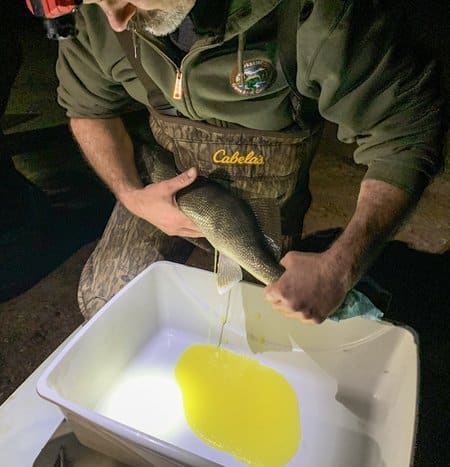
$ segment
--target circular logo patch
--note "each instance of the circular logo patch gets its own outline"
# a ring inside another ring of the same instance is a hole
[[[233,70],[230,77],[230,82],[234,91],[241,95],[250,96],[260,94],[272,84],[276,76],[276,71],[271,62],[263,60],[258,59],[254,60],[244,61],[243,65],[244,77],[242,78],[237,66]]]

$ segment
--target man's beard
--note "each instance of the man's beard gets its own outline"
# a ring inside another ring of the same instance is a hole
[[[145,11],[139,11],[136,16],[136,19],[140,27],[141,27],[146,31],[155,36],[165,36],[175,31],[181,24],[190,11],[192,7],[186,5],[186,0],[180,0],[172,11],[157,10]]]

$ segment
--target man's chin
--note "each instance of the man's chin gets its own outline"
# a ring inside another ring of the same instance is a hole
[[[155,36],[166,36],[177,30],[189,12],[181,9],[177,9],[169,12],[160,10],[154,10],[142,13],[141,13],[139,18],[141,26],[144,30]]]
[[[163,37],[168,35],[172,33],[178,29],[179,25],[179,24],[170,28],[165,25],[161,27],[155,26],[157,27],[153,27],[153,26],[148,24],[144,24],[143,29],[147,32],[154,36],[159,37]]]

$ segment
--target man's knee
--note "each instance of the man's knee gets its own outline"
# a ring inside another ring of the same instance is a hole
[[[78,301],[81,313],[86,321],[90,320],[108,301],[104,299],[99,297],[93,297],[89,298],[84,296],[83,292],[79,288],[78,295]]]
[[[137,218],[118,205],[113,212],[103,235],[84,267],[79,281],[78,299],[81,313],[88,320],[123,287],[147,267],[154,262],[161,260],[166,260],[184,263],[192,252],[193,246],[184,239],[177,237],[169,237],[141,219]]]

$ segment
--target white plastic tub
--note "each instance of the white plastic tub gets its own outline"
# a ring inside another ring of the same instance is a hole
[[[213,275],[208,272],[168,262],[159,262],[149,267],[120,292],[90,321],[82,327],[50,365],[38,382],[38,393],[61,408],[82,443],[134,466],[156,465],[229,466],[242,465],[231,456],[206,445],[191,431],[185,420],[179,391],[174,376],[174,368],[182,352],[193,343],[217,343],[228,308],[228,317],[223,334],[223,346],[253,358],[283,374],[296,392],[301,416],[302,436],[299,449],[288,465],[296,467],[407,467],[412,461],[415,430],[418,378],[418,350],[414,333],[405,327],[357,318],[337,323],[328,321],[319,326],[306,326],[285,318],[270,308],[263,300],[261,286],[243,283],[224,296],[217,294]]]

